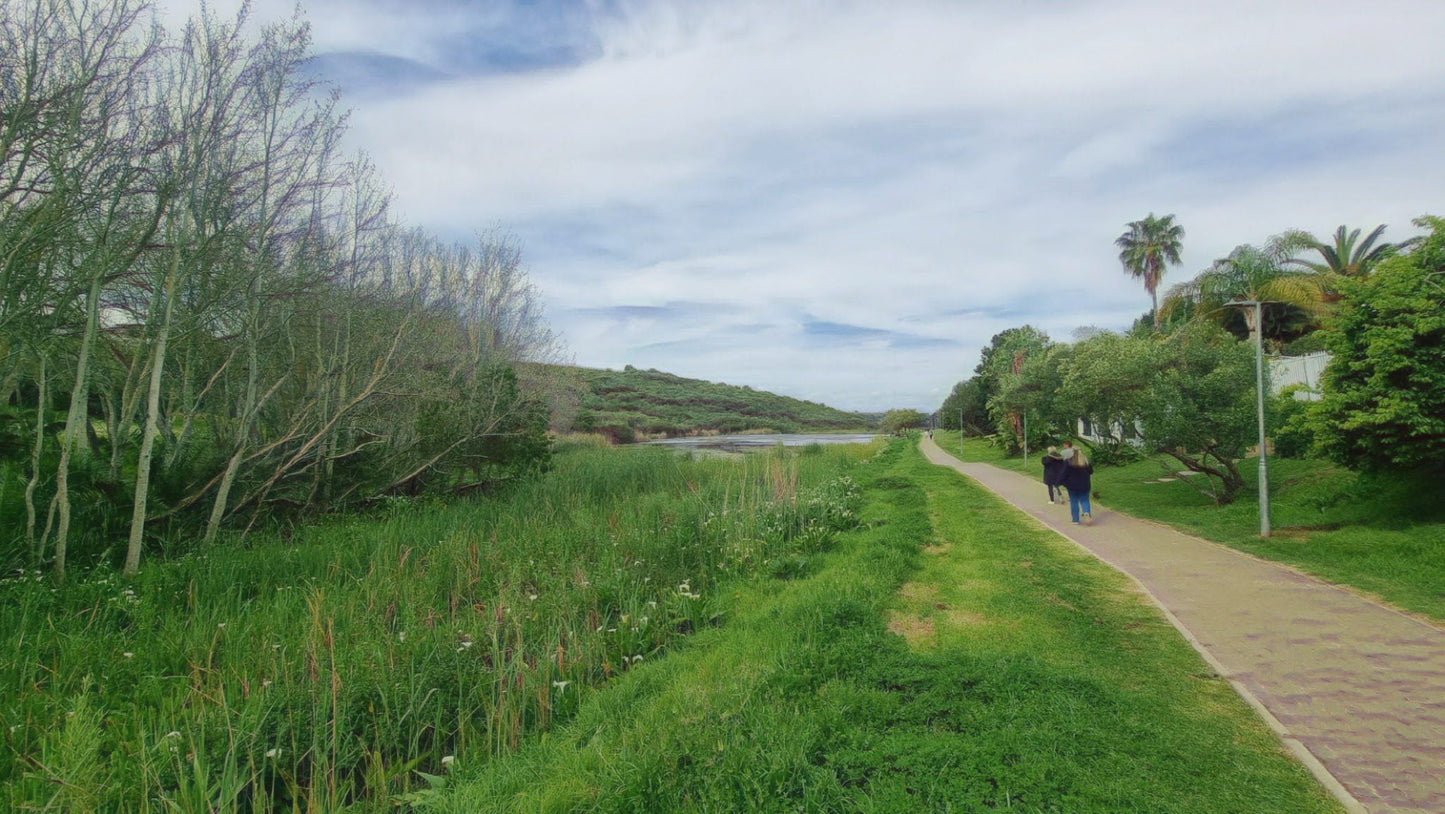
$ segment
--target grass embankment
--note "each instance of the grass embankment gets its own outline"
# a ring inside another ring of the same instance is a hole
[[[835,549],[777,577],[739,584],[722,597],[729,622],[585,699],[574,721],[504,758],[461,766],[432,802],[444,812],[845,811],[1301,812],[1338,810],[1302,767],[1288,758],[1265,726],[1121,577],[954,473],[926,463],[911,446],[895,443],[887,453],[855,470],[864,490],[863,529],[843,535]]]
[[[1219,542],[1257,556],[1290,564],[1327,580],[1371,593],[1400,608],[1445,624],[1445,502],[1426,484],[1406,477],[1362,476],[1324,461],[1277,458],[1269,459],[1272,537],[1259,537],[1256,461],[1240,462],[1247,488],[1232,505],[1219,506],[1183,479],[1159,482],[1181,468],[1164,459],[1096,469],[1093,481],[1097,498],[1109,508],[1167,524],[1203,538]],[[1018,456],[1008,457],[982,439],[967,439],[964,444],[964,460],[986,462],[1041,478],[1040,450],[1032,451],[1026,468]],[[958,436],[939,434],[936,439],[949,453],[958,455]]]
[[[99,572],[56,591],[35,572],[0,582],[0,809],[61,812],[338,810],[385,811],[445,768],[444,758],[476,764],[571,716],[586,686],[604,684],[726,617],[719,586],[742,574],[801,570],[834,529],[852,524],[850,485],[839,472],[864,449],[845,447],[751,456],[741,461],[692,461],[662,450],[577,449],[559,456],[554,472],[498,498],[454,505],[401,507],[386,517],[347,519],[300,531],[290,540],[256,537],[173,561],[148,564],[132,582]]]
[[[878,423],[878,416],[846,412],[810,401],[796,399],[761,390],[682,377],[658,371],[630,368],[620,371],[579,368],[574,370],[586,387],[575,424],[581,429],[603,432],[626,443],[638,438],[752,431],[792,432],[875,429]]]

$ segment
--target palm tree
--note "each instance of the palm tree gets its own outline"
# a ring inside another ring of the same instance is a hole
[[[1346,226],[1340,225],[1334,234],[1334,246],[1327,245],[1307,235],[1307,248],[1317,251],[1325,262],[1312,262],[1296,258],[1287,259],[1286,264],[1302,266],[1323,274],[1333,274],[1352,277],[1365,276],[1373,265],[1393,253],[1399,247],[1390,243],[1374,244],[1387,227],[1381,223],[1362,242],[1357,244],[1361,229],[1348,230]]]
[[[1308,271],[1292,271],[1287,268],[1293,256],[1309,246],[1310,237],[1300,232],[1289,232],[1273,238],[1262,247],[1239,245],[1226,257],[1217,260],[1193,279],[1169,289],[1161,309],[1166,316],[1182,313],[1192,318],[1215,321],[1228,329],[1232,323],[1237,332],[1241,316],[1250,338],[1264,326],[1254,324],[1254,310],[1232,308],[1235,303],[1250,301],[1265,303],[1264,314],[1267,322],[1272,322],[1275,336],[1285,332],[1285,324],[1292,318],[1310,320],[1322,309],[1325,298],[1326,275]]]
[[[1368,275],[1374,265],[1417,241],[1411,240],[1400,243],[1376,242],[1387,227],[1381,223],[1366,236],[1363,242],[1359,242],[1360,229],[1347,230],[1346,225],[1339,226],[1333,236],[1333,245],[1323,243],[1307,233],[1299,232],[1286,233],[1302,242],[1306,250],[1313,250],[1319,254],[1323,262],[1315,262],[1299,258],[1289,258],[1284,263],[1308,269],[1325,277],[1327,289],[1333,281],[1343,277],[1362,277]],[[1326,297],[1327,301],[1339,298],[1333,292],[1327,290]]]
[[[1159,327],[1159,305],[1157,295],[1157,288],[1167,266],[1180,264],[1180,242],[1184,235],[1183,227],[1175,224],[1173,213],[1157,219],[1152,212],[1144,219],[1127,224],[1128,229],[1116,239],[1115,244],[1120,250],[1119,258],[1126,272],[1135,278],[1143,280],[1146,291],[1150,294],[1153,305],[1154,329]]]

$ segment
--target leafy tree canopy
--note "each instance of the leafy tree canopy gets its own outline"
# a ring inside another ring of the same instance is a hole
[[[882,426],[885,431],[895,433],[923,426],[928,417],[918,410],[910,409],[894,409],[886,412],[882,421]]]
[[[1325,393],[1317,417],[1317,434],[1326,453],[1344,465],[1369,470],[1434,466],[1445,456],[1445,219],[1424,216],[1415,223],[1432,231],[1410,253],[1382,260],[1368,277],[1340,281],[1343,300],[1325,338],[1332,357],[1325,375]]]
[[[944,429],[957,430],[961,427],[972,434],[982,434],[989,423],[987,406],[982,394],[982,389],[979,379],[975,376],[956,384],[940,409],[940,427]]]

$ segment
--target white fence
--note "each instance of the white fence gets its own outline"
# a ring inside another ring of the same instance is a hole
[[[1328,352],[1321,351],[1302,356],[1273,358],[1269,360],[1272,393],[1278,392],[1284,388],[1293,385],[1303,385],[1305,390],[1294,393],[1297,399],[1313,401],[1321,398],[1321,376],[1331,357]]]

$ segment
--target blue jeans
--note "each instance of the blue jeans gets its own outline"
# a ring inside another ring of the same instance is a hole
[[[1068,491],[1070,502],[1071,517],[1074,523],[1080,522],[1081,513],[1091,514],[1090,497],[1087,491],[1079,492],[1069,489]]]

